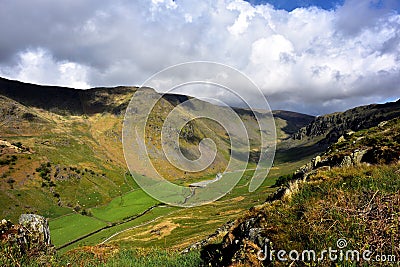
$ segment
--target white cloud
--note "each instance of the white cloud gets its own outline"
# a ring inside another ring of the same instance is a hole
[[[252,78],[269,99],[272,107],[291,109],[315,114],[329,112],[375,101],[400,97],[400,15],[390,9],[392,0],[383,0],[380,8],[370,4],[369,0],[347,0],[344,5],[335,10],[327,11],[315,7],[295,9],[291,12],[275,9],[270,5],[253,6],[241,0],[196,1],[180,0],[101,1],[69,2],[47,0],[39,3],[21,3],[12,1],[3,4],[0,14],[0,33],[3,38],[0,44],[0,75],[37,83],[66,85],[77,87],[140,84],[157,71],[174,64],[195,60],[215,61],[236,67]]]
[[[68,86],[76,88],[85,89],[90,88],[90,85],[86,82],[87,78],[87,67],[81,65],[73,62],[63,61],[56,61],[46,50],[40,49],[35,49],[37,50],[22,52],[18,54],[18,65],[11,67],[6,67],[0,68],[0,75],[10,78],[22,81],[33,83],[51,85]]]

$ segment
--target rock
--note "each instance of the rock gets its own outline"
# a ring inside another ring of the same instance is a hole
[[[382,128],[384,126],[389,122],[387,121],[383,121],[379,123],[378,126],[378,127]]]
[[[43,242],[45,244],[49,245],[51,244],[50,235],[50,231],[47,219],[39,215],[33,214],[22,214],[19,219],[19,224],[23,226],[28,229],[31,233],[35,233],[35,236],[39,242]]]
[[[366,150],[355,150],[352,155],[353,160],[353,164],[355,165],[359,165],[362,161],[364,154],[368,151]]]
[[[0,221],[0,242],[3,248],[3,253],[0,253],[0,262],[7,266],[21,266],[32,261],[39,266],[49,266],[48,264],[53,258],[56,252],[54,246],[50,244],[50,233],[47,220],[41,216],[33,214],[22,214],[19,220],[20,224],[16,224],[4,219]]]
[[[338,165],[341,167],[345,167],[356,166],[360,164],[362,162],[363,158],[363,157],[367,151],[368,150],[355,150],[354,152],[349,155],[344,156],[340,164]]]
[[[313,167],[316,168],[321,161],[321,157],[319,155],[317,156],[313,159]]]
[[[353,165],[352,162],[352,160],[350,156],[344,156],[341,163],[338,165],[341,167],[348,167]]]
[[[355,131],[376,126],[383,127],[387,122],[387,121],[400,116],[400,102],[399,102],[376,105],[363,106],[348,110],[344,112],[339,112],[316,117],[312,122],[298,130],[299,131],[291,135],[291,139],[296,140],[300,140],[318,137],[325,137],[317,143],[321,144],[325,144],[329,145],[338,141],[342,136],[345,138],[350,135]]]
[[[340,143],[346,141],[345,137],[343,136],[344,135],[340,136],[337,142]]]
[[[250,228],[248,232],[248,239],[259,247],[262,248],[265,246],[265,239],[266,239],[263,235],[263,233],[266,231],[262,228]]]

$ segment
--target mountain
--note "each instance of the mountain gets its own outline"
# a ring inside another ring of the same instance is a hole
[[[329,145],[337,141],[339,137],[349,132],[370,128],[378,125],[380,122],[399,117],[400,113],[400,99],[395,102],[391,102],[383,104],[374,104],[358,107],[342,112],[338,112],[330,114],[319,116],[296,132],[292,134],[290,141],[300,141],[295,145],[297,145],[303,141],[310,143],[316,142],[320,145]]]
[[[60,115],[92,115],[105,112],[115,114],[123,114],[131,97],[137,89],[137,87],[129,87],[101,88],[96,88],[89,90],[85,90],[62,87],[50,86],[43,86],[4,79],[0,77],[0,95],[13,100],[27,107],[35,108],[45,110]]]
[[[235,188],[221,199],[208,205],[184,209],[164,205],[146,194],[135,182],[127,168],[122,147],[122,127],[126,108],[136,91],[141,95],[137,103],[146,103],[150,98],[159,96],[153,89],[132,87],[96,88],[86,90],[29,84],[0,78],[0,200],[2,204],[1,217],[15,222],[21,213],[37,213],[49,219],[52,242],[61,253],[67,252],[66,262],[80,253],[87,255],[80,263],[93,259],[91,252],[108,253],[119,250],[119,246],[126,248],[166,248],[178,250],[196,244],[225,222],[235,220],[218,229],[217,239],[210,238],[215,244],[202,250],[202,259],[213,265],[218,257],[227,262],[244,260],[239,255],[255,257],[248,251],[263,246],[252,237],[267,237],[276,242],[284,243],[285,238],[300,246],[303,236],[289,225],[307,229],[302,222],[304,212],[312,210],[310,202],[317,208],[319,202],[340,198],[335,192],[342,192],[352,201],[351,194],[367,201],[374,199],[382,192],[388,193],[388,200],[397,203],[392,193],[397,191],[397,166],[380,167],[398,157],[398,121],[389,119],[399,117],[399,102],[359,107],[347,111],[316,117],[289,111],[273,111],[277,135],[277,151],[273,167],[261,187],[250,194],[248,185],[260,152],[260,135],[255,116],[271,116],[268,112],[234,108],[247,130],[250,143],[250,161],[246,172]],[[185,172],[170,166],[161,150],[160,133],[168,114],[172,109],[185,116],[200,108],[223,114],[224,108],[184,95],[164,94],[146,122],[146,143],[155,168],[169,180],[181,186],[213,178],[226,167],[231,153],[227,133],[221,125],[208,119],[195,119],[185,125],[179,135],[180,150],[186,157],[194,159],[199,156],[198,143],[205,138],[212,138],[217,148],[217,154],[209,169],[196,173]],[[301,187],[297,179],[309,179],[315,177],[316,186],[294,198],[301,204],[281,202],[280,197],[289,198],[293,188]],[[143,107],[139,104],[132,109],[138,113],[137,122],[145,119]],[[367,192],[361,197],[354,188],[342,189],[349,182]],[[184,112],[176,107],[187,100],[193,100],[189,109]],[[184,262],[187,256],[174,255],[171,262]],[[198,264],[200,257],[198,250],[188,257]],[[145,166],[133,175],[148,175]],[[358,185],[350,181],[361,172]],[[274,195],[274,184],[284,186]],[[382,177],[375,185],[371,174]],[[76,252],[72,249],[84,245],[91,245]],[[131,257],[140,260],[141,250]],[[354,162],[373,165],[352,166]],[[324,212],[310,214],[314,219]],[[159,260],[156,249],[153,260]],[[167,134],[172,134],[175,129],[167,129]],[[266,226],[262,220],[274,222]],[[388,203],[383,195],[381,203]],[[280,220],[283,213],[288,220]],[[222,254],[210,253],[218,249]],[[318,186],[324,189],[319,195]],[[318,198],[311,198],[316,191]],[[324,207],[335,204],[326,202]],[[308,232],[314,236],[318,236],[316,232]],[[324,200],[325,192],[330,197]],[[224,238],[220,233],[229,233]],[[274,205],[282,205],[278,210]],[[235,246],[235,238],[240,246]]]
[[[0,78],[0,139],[3,143],[0,158],[1,162],[0,169],[1,178],[0,197],[3,204],[0,215],[10,219],[17,218],[20,213],[39,213],[47,217],[54,218],[77,210],[84,213],[92,208],[106,204],[116,197],[135,190],[137,186],[128,172],[122,150],[121,135],[124,114],[130,100],[138,87],[95,88],[87,90],[82,90],[62,87],[34,85]],[[225,168],[229,157],[229,145],[225,131],[219,124],[209,120],[198,119],[190,122],[183,130],[181,140],[181,151],[189,158],[195,158],[199,155],[198,146],[200,140],[208,136],[216,141],[218,151],[217,156],[211,167],[207,170],[196,174],[184,172],[169,165],[161,150],[156,149],[151,152],[155,167],[168,178],[179,184],[187,184],[202,177],[211,177]],[[147,141],[152,147],[159,147],[160,128],[167,112],[191,97],[169,94],[163,96],[149,120],[147,129],[149,133]],[[284,139],[311,121],[314,117],[293,112],[275,111],[278,137]],[[248,131],[252,150],[250,154],[252,162],[257,161],[257,152],[259,148],[259,131],[252,111],[235,109],[245,124]],[[197,105],[212,105],[198,99]],[[155,93],[153,89],[147,89],[149,94]],[[143,169],[141,174],[146,174],[147,170]]]
[[[381,122],[400,116],[400,100],[394,102],[390,102],[383,104],[374,104],[363,106],[353,108],[343,112],[337,112],[316,117],[308,124],[293,132],[288,136],[280,141],[277,146],[277,153],[275,158],[275,162],[280,163],[289,161],[300,156],[303,158],[311,158],[324,151],[330,145],[336,142],[342,136],[352,132],[376,126]]]

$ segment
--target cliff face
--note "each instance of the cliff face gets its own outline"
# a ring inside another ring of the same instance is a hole
[[[347,131],[356,131],[376,126],[381,122],[400,116],[400,99],[396,102],[383,104],[376,104],[358,107],[342,112],[335,113],[317,117],[311,123],[306,126],[301,128],[298,132],[292,135],[292,139],[297,140],[301,140],[305,138],[313,138],[323,136],[326,138],[320,143],[329,144],[336,142],[340,136],[344,135]]]

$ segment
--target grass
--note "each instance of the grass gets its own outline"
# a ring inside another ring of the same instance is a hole
[[[253,207],[235,222],[233,229],[226,235],[227,239],[221,243],[208,246],[203,254],[208,256],[207,262],[213,266],[236,264],[240,266],[262,266],[256,255],[256,251],[263,246],[259,240],[269,238],[269,247],[275,251],[312,250],[318,253],[329,248],[338,249],[337,243],[338,239],[346,239],[347,243],[346,249],[362,253],[367,250],[372,252],[371,258],[386,254],[391,259],[400,259],[400,164],[399,160],[400,150],[399,119],[395,119],[378,126],[355,133],[347,134],[337,143],[333,145],[321,156],[322,168],[315,168],[307,174],[307,180],[287,181],[292,179],[291,175],[281,175],[276,184],[289,184],[284,195],[277,200]],[[292,263],[301,266],[356,266],[376,266],[371,262],[339,259],[332,263],[326,256],[324,261],[314,262],[300,260]],[[352,161],[352,165],[340,163],[345,156],[354,155],[361,150],[363,157],[358,161]],[[274,257],[271,262],[263,262],[268,266],[286,266],[285,262],[280,262]],[[250,233],[250,227],[261,231],[255,239],[246,238]],[[396,266],[396,262],[389,262],[382,265]],[[231,240],[238,240],[238,245]]]
[[[215,202],[206,205],[189,208],[178,209],[172,214],[166,215],[161,219],[141,227],[125,231],[111,239],[112,244],[119,244],[125,247],[133,247],[153,248],[157,247],[163,249],[167,247],[172,248],[182,249],[214,232],[216,228],[244,213],[248,209],[253,206],[264,202],[267,195],[274,190],[268,187],[274,184],[275,178],[270,178],[265,180],[263,185],[256,191],[252,193],[248,193],[248,182],[251,176],[254,171],[246,171],[245,175],[231,192]]]
[[[134,188],[138,188],[130,175],[126,176],[129,186],[123,178],[126,171],[116,165],[109,169],[107,163],[103,166],[97,165],[102,162],[89,149],[87,144],[76,141],[74,136],[70,139],[65,139],[60,151],[43,146],[38,149],[38,153],[33,155],[33,161],[41,160],[42,163],[50,161],[53,168],[63,162],[64,158],[57,157],[63,155],[68,159],[67,163],[80,162],[79,165],[71,165],[80,170],[81,179],[57,181],[55,189],[60,195],[64,204],[71,203],[71,207],[58,207],[56,197],[46,192],[46,188],[40,190],[41,194],[36,191],[17,189],[8,191],[16,199],[10,199],[4,194],[5,203],[12,201],[16,204],[19,197],[21,201],[21,213],[25,212],[22,203],[34,196],[37,198],[28,201],[37,207],[44,206],[37,211],[31,210],[51,218],[50,225],[53,243],[57,246],[63,245],[70,241],[106,226],[108,222],[114,224],[132,216],[136,215],[158,202],[145,194],[142,190],[128,191]],[[162,220],[168,220],[179,225],[167,239],[171,247],[182,247],[190,242],[195,242],[211,233],[218,227],[227,221],[232,219],[252,206],[265,200],[265,193],[272,191],[267,188],[274,183],[274,179],[283,173],[287,173],[297,168],[302,162],[290,162],[282,164],[271,169],[269,177],[258,191],[249,195],[248,188],[248,177],[253,172],[247,172],[244,178],[230,194],[217,201],[215,205],[209,205],[188,209],[183,209],[158,207],[143,216],[132,221],[103,230],[80,241],[62,250],[62,253],[78,246],[87,245],[96,245],[117,232],[133,227],[138,227],[130,231],[123,232],[130,234],[139,233],[146,230],[155,228],[160,220],[151,221],[162,216]],[[165,247],[165,240],[155,238],[149,242],[142,241],[134,242],[127,240],[123,245],[148,248],[155,247]],[[73,207],[78,204],[84,209],[90,211],[93,217],[83,216],[79,214],[66,214],[71,213]],[[39,139],[61,141],[63,139],[58,136],[50,135]],[[245,200],[238,202],[233,206],[230,200],[243,196]],[[84,168],[94,170],[95,176],[88,172],[82,175]],[[49,157],[44,161],[39,158],[38,154],[45,154]],[[206,223],[208,218],[219,217],[211,223]],[[192,219],[179,219],[191,213]],[[18,139],[24,144],[31,142],[26,139]],[[182,242],[181,236],[187,236],[186,242]],[[67,165],[60,165],[60,169],[71,167]],[[122,236],[117,236],[112,240],[118,240]],[[89,167],[84,162],[92,162]],[[49,175],[53,176],[54,168]],[[84,154],[86,159],[82,164]],[[89,137],[83,135],[84,140]],[[17,214],[13,211],[13,215]]]
[[[116,198],[107,205],[101,207],[90,209],[90,211],[93,217],[85,216],[76,213],[60,217],[50,221],[50,231],[51,229],[53,243],[57,246],[63,245],[80,237],[95,231],[111,223],[116,223],[133,216],[141,213],[152,206],[159,203],[151,198],[141,190],[137,190]]]
[[[46,264],[53,266],[70,266],[93,267],[97,266],[106,267],[132,266],[139,267],[152,267],[156,266],[173,267],[179,266],[186,267],[197,267],[202,265],[202,262],[199,251],[195,251],[185,254],[181,254],[175,251],[163,250],[122,249],[114,246],[97,246],[93,247],[85,247],[77,249],[63,255],[58,255],[46,258],[46,262],[41,262],[40,260],[32,261],[28,259],[19,259],[17,263],[21,264],[28,267],[44,266]]]
[[[114,222],[122,220],[138,214],[149,208],[154,205],[160,203],[149,196],[142,190],[139,189],[134,191],[113,199],[108,205],[92,209],[93,216],[105,221]]]
[[[399,164],[393,165],[383,165],[335,168],[329,171],[318,171],[309,178],[309,182],[300,184],[298,191],[294,191],[281,200],[255,207],[237,221],[236,226],[250,218],[258,218],[253,228],[263,228],[263,236],[268,237],[275,251],[282,250],[288,251],[310,249],[319,252],[330,247],[335,249],[337,240],[344,237],[348,243],[346,249],[357,250],[362,252],[367,249],[373,252],[372,257],[379,255],[393,255],[400,260],[400,183]],[[245,250],[236,252],[236,261],[248,264],[253,252]],[[337,266],[354,266],[350,261],[336,261]],[[331,266],[331,261],[318,262],[318,266]],[[240,231],[234,229],[232,238],[241,238],[234,235]],[[274,266],[285,266],[277,261]],[[233,250],[228,246],[225,250]],[[228,262],[233,259],[224,259]],[[300,262],[305,265],[310,263]],[[237,255],[247,255],[242,257]]]
[[[119,243],[123,246],[129,246],[148,248],[146,249],[157,247],[164,248],[167,240],[168,247],[181,248],[197,241],[212,233],[217,228],[226,222],[233,219],[255,205],[264,203],[266,196],[274,190],[270,188],[279,176],[293,171],[306,161],[306,158],[302,161],[282,164],[271,169],[268,177],[257,191],[250,193],[248,191],[248,183],[254,171],[246,171],[244,176],[237,185],[231,192],[212,204],[196,207],[183,209],[171,207],[157,207],[144,215],[132,221],[111,227],[84,239],[62,250],[63,253],[78,246],[87,245],[96,245],[103,241],[107,238],[121,231],[122,233],[112,238],[110,242]],[[115,223],[127,218],[138,214],[158,202],[150,197],[141,190],[137,190],[115,198],[109,204],[102,206],[90,209],[94,217],[104,221]],[[164,239],[153,233],[157,232],[157,226],[162,221],[168,221],[179,226],[171,231],[171,233]],[[52,238],[59,244],[66,244],[66,236],[60,236]],[[139,236],[145,231],[151,231],[156,230],[146,236]],[[71,221],[64,221],[65,225],[72,223],[74,218],[70,217]],[[132,230],[122,231],[134,227]],[[182,240],[182,236],[185,236],[185,241]],[[213,218],[208,224],[209,218]],[[231,205],[234,200],[235,205]]]
[[[345,237],[350,243],[349,248],[361,250],[369,248],[376,253],[395,254],[400,260],[400,234],[399,230],[400,208],[400,177],[397,164],[392,166],[366,166],[354,168],[336,169],[329,172],[322,172],[311,179],[312,183],[304,184],[298,193],[294,195],[288,204],[294,209],[293,214],[301,214],[302,221],[295,220],[292,229],[305,229],[303,235],[308,236],[307,241],[302,244],[319,249],[332,245],[332,241]],[[296,240],[297,231],[293,235],[289,236],[289,240]],[[330,177],[329,181],[323,181],[325,177]]]
[[[255,193],[248,193],[249,171],[230,194],[211,204],[187,209],[168,207],[157,207],[142,216],[130,221],[123,221],[141,213],[158,202],[145,194],[137,185],[127,172],[123,156],[120,135],[123,118],[105,113],[91,116],[60,116],[47,111],[37,111],[48,121],[44,123],[27,123],[24,134],[15,133],[0,137],[11,142],[31,148],[34,152],[29,159],[18,156],[15,167],[7,174],[16,181],[11,190],[9,185],[0,191],[0,200],[2,204],[1,215],[15,222],[21,213],[38,213],[50,219],[50,228],[53,242],[57,247],[107,226],[113,226],[85,238],[61,250],[61,254],[71,249],[85,245],[95,245],[120,231],[127,230],[111,239],[111,243],[120,242],[123,247],[140,247],[147,248],[169,246],[177,250],[214,232],[217,227],[241,214],[247,209],[264,201],[276,177],[291,171],[300,166],[300,162],[281,163],[270,171],[269,177]],[[157,163],[162,172],[168,172],[178,184],[186,184],[199,180],[214,178],[215,172],[224,167],[229,153],[223,149],[229,146],[224,130],[214,122],[198,120],[193,127],[193,133],[188,132],[188,137],[213,137],[220,148],[218,162],[209,172],[195,176],[163,167],[165,163],[162,158]],[[256,138],[260,134],[252,127],[256,124],[250,116],[245,121],[251,130],[250,137],[253,146],[257,146]],[[167,221],[177,226],[168,233],[163,228],[160,232],[163,238],[156,234],[161,221]],[[36,168],[47,162],[52,164],[40,177],[41,169],[34,174]],[[44,176],[47,183],[54,182],[55,186],[40,187]],[[55,179],[56,169],[61,169],[64,179]],[[185,144],[187,149],[197,149],[197,145],[188,141]],[[73,212],[74,207],[80,212],[84,211],[93,216],[86,216]],[[152,233],[148,236],[140,234],[147,231]],[[120,240],[128,236],[132,239]],[[66,174],[74,174],[71,178]]]
[[[125,223],[113,226],[114,227],[107,228],[86,238],[68,246],[58,251],[62,254],[74,248],[85,246],[94,245],[98,244],[104,241],[108,238],[120,232],[134,227],[139,228],[145,225],[158,218],[162,219],[165,216],[176,211],[179,208],[171,207],[158,207],[141,216],[134,220],[125,222]]]
[[[59,246],[76,239],[86,234],[96,230],[103,227],[108,224],[104,222],[92,217],[85,216],[78,214],[71,214],[64,216],[60,217],[54,220],[50,220],[49,224],[51,233],[52,242],[55,246]]]

